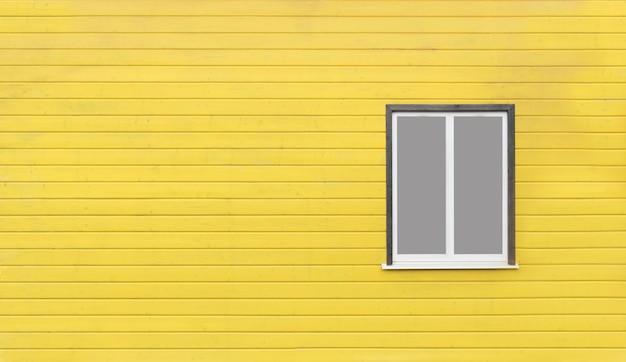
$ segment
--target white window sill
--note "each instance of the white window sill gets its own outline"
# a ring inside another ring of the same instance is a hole
[[[382,268],[385,270],[418,270],[441,269],[519,269],[519,264],[511,265],[502,263],[458,262],[423,262],[417,263],[397,262],[392,265],[382,264]]]

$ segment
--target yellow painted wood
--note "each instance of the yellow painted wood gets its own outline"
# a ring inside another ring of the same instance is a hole
[[[86,135],[79,133],[0,133],[0,144],[5,148],[137,148],[141,149],[166,148],[182,149],[187,148],[225,149],[250,148],[272,148],[276,149],[287,148],[385,148],[385,142],[384,133],[317,133],[313,134],[305,133],[211,133],[187,132],[182,133],[93,133]]]
[[[525,149],[516,150],[516,165],[549,165],[553,166],[566,165],[599,166],[626,166],[626,150],[618,149],[611,150],[579,149],[541,149],[539,150]]]
[[[516,132],[520,133],[525,132],[570,132],[593,133],[606,133],[615,132],[626,133],[626,123],[623,117],[516,117]],[[539,89],[543,90],[545,85],[534,85],[535,89]],[[577,87],[570,84],[569,91]],[[608,86],[607,83],[602,86]]]
[[[616,349],[579,348],[573,349],[540,349],[514,348],[500,349],[422,348],[400,349],[377,348],[347,349],[267,349],[242,349],[236,350],[202,349],[153,350],[149,349],[103,350],[68,349],[62,350],[0,350],[0,356],[7,360],[19,362],[28,362],[34,360],[44,360],[54,362],[94,360],[100,358],[109,358],[113,360],[151,361],[162,360],[226,360],[238,362],[244,362],[253,359],[272,360],[287,359],[307,362],[311,361],[330,360],[369,359],[380,360],[392,358],[400,360],[408,360],[416,358],[422,358],[426,360],[462,360],[470,362],[500,361],[504,360],[514,362],[532,360],[554,360],[562,358],[575,362],[583,362],[595,360],[618,362],[626,356],[626,350],[622,348]]]
[[[548,181],[594,181],[617,182],[626,182],[626,167],[620,166],[605,167],[573,166],[520,166],[516,168],[516,180],[524,182],[529,181],[547,182]]]
[[[50,65],[52,70],[70,67],[72,72],[91,73],[103,66],[110,71],[97,75],[91,74],[88,78],[106,81],[120,78],[179,82],[184,80],[203,81],[263,80],[272,82],[289,81],[330,81],[345,77],[366,81],[403,81],[426,82],[440,81],[461,82],[529,82],[533,81],[548,82],[623,82],[625,70],[624,50],[454,50],[424,50],[420,51],[384,49],[355,50],[337,49],[323,50],[307,49],[301,50],[257,49],[223,50],[209,49],[170,50],[150,49],[51,49],[0,49],[0,64],[15,66],[33,65],[35,73],[2,77],[6,81],[33,81],[43,70],[48,79],[69,79],[87,80],[76,75],[45,72]],[[187,69],[173,69],[161,74],[150,74],[150,68],[135,72],[133,66],[154,66],[159,69],[165,66],[182,66]],[[289,66],[278,68],[275,74],[260,74],[257,68],[267,66]],[[498,73],[490,69],[477,69],[488,65],[503,67]],[[311,67],[313,72],[301,72],[300,66]],[[351,69],[329,68],[325,66],[350,66]],[[403,67],[417,65],[409,72]],[[187,66],[219,66],[214,68]],[[111,65],[125,66],[118,70]],[[597,69],[599,65],[612,69]],[[521,76],[527,73],[531,78]],[[366,69],[373,66],[379,69]],[[352,66],[369,66],[356,68]]]
[[[292,216],[187,216],[108,216],[104,217],[78,216],[8,216],[0,217],[0,231],[149,231],[153,232],[164,231],[235,231],[258,232],[271,231],[355,231],[359,232],[374,231],[384,231],[385,220],[384,216]]]
[[[333,198],[385,198],[385,184],[380,182],[354,183],[253,183],[159,183],[155,182],[149,183],[134,182],[132,183],[0,183],[0,198],[46,199],[67,198],[105,199],[116,198],[134,199],[155,198],[203,199],[207,198],[230,199],[242,198],[246,199],[287,198],[314,198],[318,199]]]
[[[385,149],[306,149],[240,149],[122,149],[45,149],[22,149],[18,151],[0,148],[0,162],[5,165],[152,165],[156,166],[177,165],[248,165],[267,166],[338,165],[385,165]]]
[[[626,43],[626,34],[605,34],[601,37],[591,33],[557,34],[487,34],[461,33],[451,37],[449,34],[430,34],[426,33],[412,34],[399,33],[391,34],[369,34],[365,36],[358,34],[331,34],[317,33],[295,34],[259,33],[232,34],[226,33],[202,34],[174,34],[170,33],[148,34],[117,33],[113,34],[27,34],[0,34],[1,47],[7,49],[189,49],[366,49],[378,49],[382,48],[423,50],[442,49],[481,50],[485,49],[496,50],[538,50],[542,49],[557,50],[595,49],[604,50],[623,50],[622,44]]]
[[[560,232],[516,232],[516,242],[522,246],[532,248],[607,248],[615,247],[622,248],[626,245],[626,232],[615,231],[617,232],[596,231],[576,232],[558,231]]]
[[[433,332],[437,333],[454,332],[518,332],[522,331],[541,332],[567,332],[584,330],[590,332],[623,332],[623,327],[626,323],[626,315],[596,316],[526,316],[519,316],[345,316],[157,316],[34,316],[0,317],[0,333],[15,332],[71,332],[76,333],[105,332],[131,332],[135,333],[158,332],[210,333],[215,332],[237,333],[242,332],[278,333],[343,332],[367,332],[373,330],[383,333],[414,332]]]
[[[93,182],[114,181],[131,182],[135,181],[144,182],[170,182],[177,181],[200,182],[348,182],[385,182],[385,168],[381,166],[249,166],[125,166],[58,166],[44,167],[22,166],[0,166],[0,180],[9,181],[41,182],[58,181],[78,181]],[[600,180],[604,180],[613,173],[604,172],[604,179],[602,175],[598,176]]]
[[[60,116],[0,116],[0,123],[3,132],[57,132],[61,131],[70,132],[385,132],[384,125],[380,123],[380,116],[278,116],[274,115],[264,116],[241,116],[229,115],[221,116],[209,115],[187,116],[165,116],[161,115],[149,116],[102,116],[96,115],[88,117]],[[42,90],[45,85],[40,83],[38,87]],[[148,85],[149,89],[158,85]]]
[[[530,148],[538,148],[557,149],[561,148],[570,149],[582,148],[593,149],[624,149],[626,142],[626,133],[617,133],[601,134],[595,133],[591,134],[583,133],[524,133],[516,135],[516,146],[521,149]]]
[[[626,21],[620,17],[457,17],[439,16],[435,18],[426,16],[402,17],[371,17],[365,22],[360,17],[251,17],[171,16],[167,16],[143,16],[139,19],[131,17],[117,16],[85,16],[64,18],[52,16],[24,17],[14,16],[4,18],[0,26],[0,33],[55,33],[78,32],[96,33],[100,32],[133,33],[158,32],[179,33],[253,33],[263,32],[279,33],[283,32],[296,33],[369,33],[374,29],[384,30],[385,33],[489,33],[581,33],[581,29],[593,29],[594,33],[620,33],[626,26]]]
[[[249,115],[340,115],[383,116],[386,104],[399,102],[392,99],[387,101],[375,100],[304,100],[296,99],[274,100],[205,100],[201,102],[197,100],[152,100],[148,99],[118,100],[101,99],[93,100],[51,100],[20,99],[3,101],[3,114],[8,115],[98,115],[131,115],[137,113],[145,115],[159,114],[172,115],[192,115],[207,114],[226,115],[233,114],[242,116]],[[575,116],[621,116],[623,102],[614,100],[600,101],[551,101],[543,100],[523,101],[515,102],[517,106],[526,110],[527,115],[542,116],[570,115]],[[623,142],[625,135],[608,135],[608,142]],[[593,139],[596,135],[583,135],[569,136],[584,139]],[[519,138],[522,143],[532,136],[527,134],[519,134]],[[487,100],[473,99],[462,103],[479,103]],[[427,100],[416,99],[409,100],[413,103],[428,103]],[[538,134],[540,141],[553,135]],[[2,135],[1,143],[7,142],[7,135]],[[446,104],[455,103],[450,100],[440,102]],[[565,147],[560,142],[555,147]],[[501,99],[500,102],[505,103],[509,100]]]
[[[243,54],[237,62],[233,58],[238,52],[228,51],[227,55],[216,51],[205,52],[201,51],[134,51],[126,50],[109,58],[106,54],[119,52],[110,50],[103,54],[99,54],[86,65],[76,64],[76,54],[61,55],[55,62],[59,64],[70,61],[72,65],[49,65],[50,56],[58,52],[50,50],[36,60],[31,61],[38,51],[28,50],[30,66],[15,65],[15,56],[2,63],[14,65],[0,65],[4,82],[200,82],[208,83],[221,82],[253,82],[276,83],[294,82],[337,83],[347,82],[474,83],[542,83],[623,83],[626,79],[626,68],[623,63],[615,63],[617,59],[623,59],[626,54],[613,57],[619,51],[595,52],[537,52],[523,51],[531,55],[522,58],[517,51],[504,52],[475,51],[461,52],[443,51],[423,53],[390,51],[352,52],[328,51],[321,53],[314,51],[256,51],[252,54]],[[584,65],[597,64],[597,60],[610,62],[593,67]],[[167,59],[166,65],[153,65],[163,59]],[[250,58],[259,60],[253,64],[246,65]],[[410,72],[406,72],[408,65],[414,65]],[[11,50],[11,54],[20,54],[19,50]],[[86,54],[100,53],[96,49]],[[110,66],[105,62],[114,62],[115,66]],[[221,60],[230,53],[230,59]],[[138,119],[146,115],[142,113],[137,115]],[[137,55],[129,59],[128,54]],[[369,66],[363,63],[372,62]]]
[[[570,298],[530,299],[526,298],[514,299],[413,299],[409,300],[380,298],[355,300],[345,299],[204,299],[153,299],[149,300],[135,299],[108,299],[34,299],[0,300],[0,309],[14,315],[37,315],[41,316],[66,315],[107,315],[199,316],[203,315],[226,316],[353,316],[481,316],[513,315],[517,316],[544,315],[624,315],[624,300],[619,298]]]
[[[132,349],[136,348],[147,349],[156,347],[169,349],[188,348],[226,348],[230,349],[249,348],[445,348],[606,348],[623,348],[623,341],[626,336],[625,332],[533,332],[500,333],[486,332],[455,332],[443,333],[421,332],[380,332],[376,333],[330,332],[324,333],[306,332],[298,333],[288,332],[270,333],[238,332],[227,333],[221,332],[189,333],[41,333],[1,333],[0,338],[5,340],[7,348],[19,348],[30,349],[35,345],[40,348],[87,349],[98,348],[107,349],[111,348]]]
[[[516,214],[519,215],[626,215],[626,202],[622,199],[547,199],[543,200],[539,199],[516,199]]]
[[[74,200],[26,200],[13,199],[0,201],[0,215],[385,215],[385,199],[246,199],[192,199],[183,201],[179,200]],[[608,205],[618,208],[624,205]]]
[[[626,95],[626,91],[621,84],[573,84],[567,85],[550,83],[540,84],[519,84],[511,88],[504,83],[492,84],[460,84],[438,83],[427,84],[399,83],[269,83],[265,84],[239,83],[136,83],[129,82],[116,83],[0,83],[0,98],[31,99],[60,98],[83,99],[117,98],[126,99],[140,98],[159,99],[179,99],[198,98],[202,99],[299,98],[309,99],[338,98],[349,93],[352,99],[393,99],[410,98],[433,99],[439,102],[443,99],[474,99],[479,92],[484,98],[527,99],[623,99]],[[552,121],[564,131],[571,130],[586,131],[590,129],[598,132],[594,127],[589,127],[589,120],[577,127],[567,124],[566,119],[558,118]],[[568,91],[568,96],[564,97],[559,94]],[[540,131],[552,129],[544,126]],[[517,122],[526,123],[523,118]],[[151,130],[158,125],[151,125]],[[541,126],[535,122],[534,127]]]
[[[575,264],[554,265],[547,258],[558,256],[558,251],[548,251],[543,257],[540,251],[524,252],[521,258],[524,262],[523,268],[516,272],[503,270],[497,271],[475,271],[460,273],[434,270],[418,272],[412,271],[390,276],[374,263],[363,265],[273,265],[272,267],[255,265],[239,265],[234,259],[231,266],[225,265],[202,266],[194,265],[114,265],[52,265],[31,266],[15,265],[3,266],[0,280],[9,283],[39,282],[92,283],[114,282],[118,283],[135,282],[289,282],[388,282],[392,281],[413,282],[477,282],[578,281],[618,282],[624,279],[623,265],[616,264],[608,265],[587,263],[582,256],[586,250],[577,251],[577,255],[568,254]],[[525,261],[532,260],[533,254],[535,258],[543,258],[542,264],[529,264]],[[303,253],[289,253],[279,250],[277,254],[294,257]],[[381,309],[368,312],[363,314],[391,313]],[[169,313],[189,313],[182,309],[174,308]],[[248,253],[239,254],[259,257],[262,253]],[[129,253],[140,258],[142,254],[133,250]],[[276,309],[272,314],[281,315],[285,313]],[[376,251],[377,258],[384,254],[380,249]],[[414,313],[428,315],[426,311],[420,312],[417,308]],[[186,254],[174,250],[173,254],[181,256]],[[217,250],[214,254],[224,256],[223,251]],[[358,254],[362,251],[352,249],[352,254]],[[330,255],[332,251],[324,251],[322,255]],[[84,261],[88,257],[88,253],[82,253]],[[587,260],[594,256],[602,254],[594,252]],[[34,310],[29,314],[42,314]],[[143,252],[143,255],[154,255],[149,252]],[[527,314],[540,313],[528,310]],[[348,252],[338,251],[342,256]],[[7,254],[12,254],[13,250],[7,250]],[[387,299],[383,297],[377,298],[382,301]],[[359,304],[356,299],[352,304]],[[93,309],[91,313],[99,314]],[[609,260],[603,257],[604,263]],[[329,309],[323,308],[326,314]],[[248,312],[240,311],[243,315]],[[616,299],[615,304],[620,305]]]
[[[522,1],[340,0],[286,2],[282,0],[214,1],[24,1],[0,0],[0,361],[163,361],[182,360],[231,361],[353,361],[357,360],[494,361],[621,361],[625,359],[626,157],[624,18],[626,3],[612,0]],[[386,271],[379,266],[385,261],[385,105],[392,103],[516,103],[516,236],[518,270]]]
[[[565,281],[543,282],[536,281],[518,282],[507,281],[499,282],[451,282],[443,281],[431,282],[396,282],[393,277],[396,273],[392,273],[386,283],[372,282],[281,282],[252,283],[246,282],[203,282],[119,283],[0,283],[0,293],[6,298],[34,299],[81,298],[121,298],[162,299],[197,298],[222,299],[226,296],[230,299],[256,299],[260,298],[287,299],[311,298],[316,299],[367,299],[383,297],[387,299],[406,298],[412,299],[449,298],[498,298],[626,298],[626,289],[621,281]]]
[[[287,248],[291,249],[346,248],[382,248],[385,243],[385,232],[316,232],[170,232],[166,233],[142,232],[111,232],[107,233],[97,232],[65,233],[61,232],[49,233],[33,233],[29,232],[17,233],[0,233],[0,248],[29,249],[50,248],[125,249],[131,248],[148,249],[171,248],[198,248],[245,249],[249,248],[266,249]],[[602,244],[609,247],[624,245],[618,242],[622,239],[619,234],[602,239],[615,244]]]
[[[557,182],[544,183],[538,182],[521,182],[516,184],[516,195],[521,198],[557,198],[610,199],[616,198],[621,199],[626,198],[626,183],[622,182],[596,182],[592,183],[586,182],[571,182],[567,183]]]
[[[609,215],[560,216],[550,216],[543,215],[539,216],[520,216],[516,217],[516,230],[523,231],[626,231],[626,215],[613,216]]]
[[[436,1],[368,1],[357,5],[351,1],[325,1],[321,3],[309,0],[286,4],[281,0],[258,1],[213,1],[209,3],[201,3],[191,0],[173,2],[127,1],[113,7],[106,1],[91,1],[86,3],[78,0],[69,1],[57,0],[34,5],[13,0],[0,2],[0,15],[23,16],[72,16],[83,15],[100,16],[121,15],[152,16],[157,15],[176,16],[187,15],[237,16],[241,14],[263,16],[347,16],[448,16],[452,15],[497,17],[506,16],[520,17],[525,16],[617,16],[626,14],[626,5],[619,1],[603,0],[582,3],[578,0],[560,1],[540,1],[529,6],[527,1],[506,1],[486,6],[484,1],[454,1],[443,3]]]

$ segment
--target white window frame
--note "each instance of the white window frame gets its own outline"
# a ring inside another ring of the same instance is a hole
[[[384,269],[502,269],[519,268],[515,261],[514,204],[514,105],[388,105],[387,110],[387,198],[387,263],[382,265]],[[397,140],[397,120],[399,116],[430,116],[445,117],[446,201],[446,254],[398,254],[398,190],[397,167],[398,163]],[[466,116],[503,117],[502,131],[502,208],[502,254],[454,254],[454,119],[458,116]]]

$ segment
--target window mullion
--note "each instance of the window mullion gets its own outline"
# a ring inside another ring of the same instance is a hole
[[[451,258],[454,254],[454,175],[454,116],[449,113],[446,117],[446,148],[446,199],[446,255]]]

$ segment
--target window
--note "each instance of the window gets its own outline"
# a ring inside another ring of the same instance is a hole
[[[472,269],[515,268],[514,171],[514,105],[387,105],[387,262],[382,268],[389,269]]]

